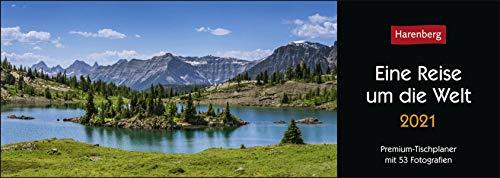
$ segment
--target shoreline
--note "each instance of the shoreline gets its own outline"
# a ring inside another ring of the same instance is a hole
[[[121,148],[110,146],[105,146],[100,144],[90,143],[83,141],[77,140],[73,138],[63,138],[53,137],[51,138],[39,139],[26,141],[22,141],[10,143],[4,143],[0,145],[1,148],[2,146],[2,152],[3,150],[4,152],[3,147],[7,147],[13,145],[21,145],[27,143],[33,143],[46,141],[55,140],[69,140],[80,143],[85,144],[96,146],[99,145],[99,147],[103,148],[107,148],[120,150],[132,152],[156,153],[167,154],[196,154],[212,149],[242,149],[239,147],[209,147],[205,149],[199,151],[193,152],[170,152],[150,151],[146,151],[129,149]],[[281,144],[277,143],[275,144],[263,145],[259,145],[246,147],[247,149],[252,148],[258,147],[279,146],[283,144]],[[336,145],[339,143],[307,143],[303,145]],[[284,144],[285,145],[290,145],[288,144]],[[158,131],[160,130],[156,130],[154,131]]]
[[[337,144],[317,144],[295,145],[291,144],[259,146],[244,148],[209,148],[196,153],[169,153],[132,151],[79,142],[72,139],[47,139],[27,142],[20,142],[1,146],[1,176],[42,176],[46,175],[59,176],[157,176],[246,176],[283,176],[287,177],[294,176],[307,177],[312,176],[333,177],[337,176]],[[311,165],[303,168],[304,164]],[[277,167],[272,165],[282,165]]]
[[[37,97],[29,96],[22,97],[14,96],[16,97],[11,97],[6,100],[2,100],[2,105],[38,105],[65,104],[79,104],[83,102],[83,100],[77,100],[65,101],[61,99],[53,100],[45,99],[47,98],[38,96]]]

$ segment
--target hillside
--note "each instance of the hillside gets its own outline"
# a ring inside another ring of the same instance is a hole
[[[238,82],[229,82],[219,85],[212,86],[201,92],[201,96],[197,99],[203,104],[214,103],[212,104],[223,105],[227,102],[231,105],[252,106],[277,107],[303,107],[319,109],[335,110],[337,108],[336,99],[336,87],[337,85],[336,80],[331,80],[331,79],[320,84],[314,82],[299,80],[289,80],[282,83],[261,85],[257,85],[255,80]],[[323,75],[324,80],[334,77],[332,75]],[[284,96],[286,95],[288,101],[284,101]]]
[[[6,83],[2,84],[1,91],[1,99],[2,103],[25,104],[39,104],[62,103],[76,103],[83,99],[81,96],[82,92],[76,89],[73,89],[66,85],[55,82],[42,79],[38,78],[31,79],[27,77],[22,77],[23,83],[21,89],[19,85],[19,81],[21,78],[18,71],[12,71],[8,74],[2,70],[2,74],[0,80],[5,81],[6,76],[10,74],[14,77],[16,83],[11,85]],[[47,88],[50,93],[51,97],[50,99],[45,96],[46,92],[45,91]],[[66,94],[71,95],[65,99]]]
[[[306,177],[315,176],[337,177],[336,145],[332,144],[310,145],[281,145],[263,146],[241,149],[231,149],[213,148],[194,154],[168,154],[149,152],[126,151],[112,148],[101,147],[74,141],[70,139],[51,139],[45,140],[4,145],[1,150],[1,176],[97,176],[232,176],[277,176],[281,177],[296,176]]]
[[[128,102],[128,98],[134,91],[127,87],[123,86],[117,86],[112,83],[108,83],[101,81],[91,81],[88,77],[86,78],[82,76],[78,80],[76,76],[68,77],[61,73],[51,76],[47,73],[43,72],[39,72],[30,68],[20,67],[18,68],[5,59],[1,62],[0,73],[0,90],[1,92],[0,103],[15,104],[32,104],[37,105],[60,104],[78,104],[83,105],[88,95],[90,89],[94,90],[96,94],[94,98],[94,102],[101,103],[107,98],[114,103],[116,103],[120,95],[124,102]]]

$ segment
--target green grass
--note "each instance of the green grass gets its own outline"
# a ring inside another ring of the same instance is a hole
[[[213,148],[194,154],[170,154],[147,152],[126,151],[112,148],[100,147],[74,141],[70,139],[53,139],[30,142],[36,144],[33,150],[21,147],[29,142],[2,146],[1,159],[1,176],[135,176],[333,176],[337,176],[337,165],[336,144],[307,145],[282,145],[264,146],[241,149],[231,149]],[[61,155],[52,155],[47,152],[56,147]],[[186,172],[175,171],[180,168]],[[8,146],[10,149],[5,150]],[[244,169],[239,171],[236,169]]]
[[[100,105],[101,103],[106,102],[105,97],[102,95],[99,94],[94,96],[94,102],[96,105]],[[108,98],[110,99],[113,104],[117,104],[118,102],[118,96],[109,96]],[[124,103],[128,103],[129,101],[130,100],[124,97],[122,97],[122,98],[124,102]],[[84,100],[83,98],[82,103],[83,104],[87,101],[85,100],[87,96],[88,95],[83,96]]]

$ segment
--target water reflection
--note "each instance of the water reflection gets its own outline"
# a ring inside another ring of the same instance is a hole
[[[299,109],[244,107],[232,107],[232,113],[250,122],[250,124],[237,128],[211,128],[192,130],[178,130],[172,131],[112,128],[104,127],[92,127],[74,123],[55,121],[63,118],[80,116],[84,114],[83,110],[73,106],[22,106],[2,107],[1,126],[1,140],[2,144],[56,137],[61,138],[71,138],[88,143],[131,150],[146,151],[186,153],[197,152],[212,147],[226,147],[237,148],[242,144],[248,146],[278,144],[288,124],[273,124],[272,122],[278,120],[288,121],[293,118],[316,117],[324,122],[319,125],[299,125],[306,143],[336,143],[337,123],[336,112]],[[29,121],[9,119],[5,117],[11,114],[31,116],[37,118]],[[196,108],[200,111],[206,111],[206,106],[201,105]],[[214,106],[218,109],[222,110],[220,106]]]

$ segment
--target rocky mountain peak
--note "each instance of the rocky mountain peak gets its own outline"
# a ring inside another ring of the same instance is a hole
[[[68,67],[71,68],[83,68],[81,67],[88,68],[86,67],[90,68],[91,66],[85,62],[80,60],[76,60]]]
[[[47,71],[49,68],[44,61],[41,61],[37,63],[31,66],[33,67],[30,68],[36,68],[34,69],[40,70]]]

